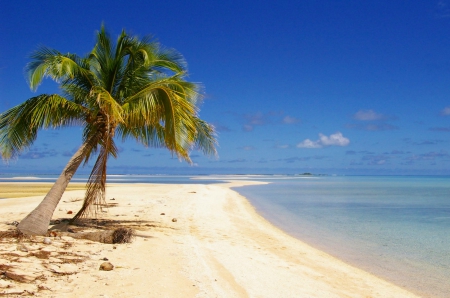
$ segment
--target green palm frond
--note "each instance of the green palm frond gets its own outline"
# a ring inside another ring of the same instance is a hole
[[[176,73],[186,72],[187,64],[183,56],[179,53],[173,49],[160,49],[153,63],[153,66],[156,70],[165,71],[169,70]]]
[[[26,70],[28,74],[29,83],[32,90],[36,90],[37,88],[45,77],[49,77],[57,82],[61,82],[65,80],[69,80],[77,75],[82,75],[89,76],[85,69],[81,68],[78,63],[81,59],[77,56],[73,54],[68,54],[64,55],[57,51],[46,47],[41,47],[31,55],[32,61],[27,64]]]
[[[196,128],[196,134],[194,138],[195,142],[195,149],[201,150],[204,154],[208,155],[217,156],[217,149],[216,151],[217,141],[216,139],[217,135],[214,126],[207,123],[207,122],[196,117],[192,119],[194,121]]]
[[[91,91],[91,96],[95,96],[97,103],[98,109],[109,119],[105,120],[112,124],[115,124],[119,122],[123,122],[122,114],[123,112],[122,106],[120,106],[117,102],[111,95],[108,91],[101,87],[94,87]]]
[[[134,127],[130,127],[122,124],[117,127],[116,134],[117,136],[122,138],[122,141],[132,138],[146,147],[163,148],[165,144],[164,135],[165,137],[164,127],[158,123],[153,125],[143,125]]]
[[[35,139],[39,129],[52,128],[56,128],[73,125],[82,124],[84,116],[87,112],[85,108],[58,95],[48,95],[44,94],[32,98],[0,115],[0,143],[2,154],[5,158],[14,157],[22,150],[27,148],[32,144]]]

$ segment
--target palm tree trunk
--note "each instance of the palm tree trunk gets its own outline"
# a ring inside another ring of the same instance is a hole
[[[21,221],[17,227],[21,232],[27,235],[46,235],[50,221],[57,206],[68,184],[81,163],[85,154],[85,149],[88,145],[83,144],[72,157],[53,186],[52,187],[39,205]]]

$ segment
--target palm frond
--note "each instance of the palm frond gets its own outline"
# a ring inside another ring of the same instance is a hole
[[[87,189],[82,207],[79,211],[74,217],[73,220],[77,220],[78,219],[86,216],[93,212],[95,215],[100,208],[105,204],[105,195],[106,183],[107,165],[108,157],[111,155],[115,157],[117,156],[117,148],[112,138],[108,137],[107,138],[101,149],[98,157],[89,177],[87,184]]]
[[[95,87],[91,90],[91,94],[96,97],[98,109],[103,112],[108,119],[106,121],[109,123],[113,123],[115,124],[119,122],[123,122],[122,114],[123,112],[122,106],[120,106],[117,102],[111,95],[108,91],[101,87]]]
[[[26,65],[26,69],[30,86],[32,90],[36,90],[37,88],[45,77],[49,77],[58,82],[60,82],[72,78],[77,75],[83,75],[88,76],[86,69],[81,68],[78,63],[80,59],[77,55],[69,54],[64,55],[57,51],[46,47],[42,47],[32,53],[31,57],[32,61]]]
[[[44,128],[57,128],[70,125],[81,124],[84,116],[87,112],[85,108],[58,95],[48,95],[44,94],[32,98],[0,115],[0,145],[3,158],[9,158],[17,156],[19,152],[27,148],[32,144],[36,137],[38,130]]]
[[[123,142],[124,141],[129,138],[132,138],[146,147],[161,148],[165,147],[165,136],[164,127],[158,123],[151,125],[146,125],[134,126],[132,127],[122,124],[119,125],[116,130],[117,136],[121,137]]]
[[[163,72],[169,70],[175,73],[186,72],[187,68],[187,63],[184,58],[180,53],[173,49],[159,49],[158,54],[153,62],[153,68],[154,68]]]
[[[199,149],[206,155],[217,156],[217,152],[216,148],[217,144],[217,138],[216,140],[217,135],[213,126],[209,124],[205,121],[199,118],[195,117],[192,120],[194,121],[196,128],[196,134],[194,138],[195,140],[195,149]]]

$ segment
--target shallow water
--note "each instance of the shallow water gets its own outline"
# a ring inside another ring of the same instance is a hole
[[[221,180],[213,179],[209,176],[195,176],[173,175],[107,175],[107,183],[148,183],[171,184],[200,184],[221,183]],[[56,181],[58,177],[57,175],[17,175],[5,174],[0,176],[0,182],[47,182],[51,183]],[[74,183],[86,183],[89,177],[88,175],[75,175],[70,181]]]
[[[236,188],[235,190],[247,197],[260,213],[270,221],[292,235],[330,254],[425,297],[450,297],[450,177],[399,177],[317,177],[311,178],[289,177],[273,180],[271,184]]]

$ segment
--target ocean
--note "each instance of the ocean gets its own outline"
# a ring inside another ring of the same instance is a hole
[[[334,177],[330,176],[314,177],[276,177],[262,180],[272,182],[266,185],[250,186],[234,189],[250,200],[260,214],[275,225],[297,238],[344,261],[408,289],[424,297],[450,297],[450,177],[416,176],[366,176]]]
[[[257,175],[218,176],[124,175],[108,175],[108,183],[197,183],[206,184],[238,179],[270,182],[270,184],[240,187],[233,189],[246,197],[259,213],[272,223],[289,234],[348,263],[374,274],[425,297],[450,297],[450,176],[271,176]],[[1,175],[0,182],[43,182],[56,180],[55,176],[17,177]],[[88,176],[75,176],[72,182],[84,182]]]

